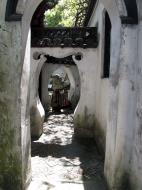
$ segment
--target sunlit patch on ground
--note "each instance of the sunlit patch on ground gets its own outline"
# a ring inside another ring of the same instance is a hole
[[[74,131],[73,120],[73,114],[61,114],[59,115],[53,115],[49,116],[48,120],[44,124],[44,132],[42,136],[36,141],[32,141],[32,181],[30,185],[28,190],[46,190],[50,189],[57,190],[69,190],[73,189],[82,190],[106,190],[105,182],[103,174],[103,160],[97,151],[93,142],[79,142],[73,138]]]

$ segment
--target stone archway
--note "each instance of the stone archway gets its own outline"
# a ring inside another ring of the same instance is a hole
[[[48,111],[49,101],[48,94],[48,90],[47,85],[49,81],[49,79],[53,71],[60,67],[62,67],[66,72],[71,82],[71,90],[77,88],[75,84],[74,77],[80,77],[75,75],[76,73],[79,75],[77,72],[78,70],[76,65],[68,65],[71,66],[75,66],[71,69],[67,68],[63,65],[53,64],[54,63],[50,64],[45,63],[47,59],[46,54],[47,53],[39,52],[42,50],[36,51],[38,50],[35,51],[33,47],[32,51],[31,62],[31,69],[30,73],[31,77],[30,84],[30,107],[31,133],[32,137],[38,137],[41,135],[42,131],[42,125],[44,121],[44,117],[45,115],[44,110],[47,111]],[[39,76],[41,72],[42,74],[43,82],[42,86],[43,86],[41,95],[42,93],[41,99],[39,99],[38,89],[39,83]],[[79,96],[80,92],[77,91],[77,95]],[[62,53],[59,55],[62,56]],[[76,69],[73,68],[76,66]],[[75,71],[74,72],[74,73],[71,72]],[[71,92],[74,93],[74,92],[75,91]],[[74,71],[69,71],[72,70]],[[80,85],[80,80],[79,83]]]
[[[80,78],[77,66],[75,65],[69,65],[55,64],[45,63],[45,64],[42,71],[41,75],[42,79],[42,84],[43,88],[41,88],[42,92],[40,93],[42,94],[41,97],[42,103],[45,109],[45,110],[49,111],[49,103],[50,101],[48,95],[49,92],[48,91],[47,85],[51,76],[52,73],[58,69],[60,69],[66,73],[68,77],[70,82],[69,99],[71,102],[73,107],[71,108],[75,109],[77,105],[80,95]]]
[[[67,74],[68,77],[70,82],[69,99],[71,101],[73,108],[72,106],[73,110],[76,106],[80,96],[80,83],[78,70],[76,65],[69,65],[65,66],[65,65],[52,64],[48,63],[50,64],[45,64],[42,73],[42,79],[43,81],[42,86],[43,84],[42,93],[42,102],[46,110],[48,110],[49,104],[48,94],[48,90],[46,87],[46,89],[43,87],[47,86],[48,83],[52,73],[58,69],[60,69]]]
[[[111,74],[110,83],[113,94],[111,97],[109,112],[109,116],[107,136],[106,145],[106,175],[109,182],[112,187],[115,183],[111,177],[116,173],[115,171],[117,170],[120,184],[121,184],[124,171],[121,170],[125,164],[128,159],[127,157],[125,161],[120,162],[120,159],[125,151],[122,146],[125,145],[125,140],[123,134],[125,131],[126,120],[129,119],[127,113],[133,116],[133,112],[129,105],[128,99],[133,102],[135,95],[131,91],[131,87],[128,70],[130,69],[132,72],[133,63],[135,59],[135,55],[128,57],[123,54],[123,51],[127,52],[126,47],[129,46],[133,47],[129,52],[130,55],[137,47],[136,40],[137,28],[132,26],[132,28],[128,26],[121,27],[120,16],[119,18],[120,12],[119,7],[123,13],[120,7],[124,6],[117,7],[116,2],[112,1],[108,1],[102,0],[101,2],[103,3],[110,16],[112,23],[114,34],[116,30],[116,35],[112,35],[112,46],[115,46],[117,44],[118,50],[114,49],[112,52],[111,63]],[[17,91],[15,96],[20,98],[21,102],[17,107],[16,113],[18,113],[17,110],[21,110],[21,114],[20,119],[18,117],[17,126],[22,126],[16,131],[21,131],[22,127],[23,132],[22,145],[20,144],[17,151],[22,152],[22,160],[23,184],[24,186],[26,181],[28,168],[27,164],[29,161],[29,150],[30,138],[28,137],[29,121],[28,113],[29,111],[28,103],[29,91],[29,71],[30,59],[28,56],[28,50],[30,46],[30,30],[29,32],[30,25],[30,21],[35,10],[41,1],[41,0],[28,0],[26,1],[19,1],[23,3],[23,5],[17,8],[17,12],[21,13],[23,14],[22,23],[22,31],[19,24],[17,24],[14,30],[19,32],[19,34],[15,34],[21,39],[22,35],[22,41],[20,45],[22,50],[19,53],[21,66],[22,73],[22,80],[19,75],[18,79],[20,78],[21,82],[21,95],[20,97]],[[121,106],[117,107],[118,100],[125,104],[129,109],[122,113]],[[117,75],[119,70],[118,65],[120,65],[121,69],[120,71],[121,79],[118,85],[117,81],[118,81]],[[122,42],[126,41],[126,45],[123,43],[121,45],[121,36],[123,40]],[[122,100],[125,94],[127,97],[124,102]],[[135,82],[135,78],[131,78],[131,82]],[[113,146],[109,139],[113,138]],[[127,66],[131,67],[126,71],[125,69]],[[120,173],[117,169],[120,165]],[[129,139],[131,140],[132,134],[130,134]],[[132,128],[133,122],[129,124]],[[127,144],[127,150],[130,149]],[[123,141],[120,144],[120,139]],[[20,88],[17,84],[18,90]],[[83,71],[79,72],[82,74]],[[13,33],[11,34],[15,37]],[[130,64],[128,66],[128,61]],[[119,89],[117,88],[119,84]],[[118,115],[118,120],[116,119]],[[21,146],[23,147],[21,151]],[[123,62],[126,60],[126,63]],[[121,57],[119,56],[121,53]],[[123,138],[119,137],[123,136]],[[22,182],[18,182],[19,184]],[[23,71],[22,69],[23,64]]]

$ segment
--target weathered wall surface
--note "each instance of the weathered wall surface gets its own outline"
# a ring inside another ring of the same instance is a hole
[[[20,96],[20,111],[19,111],[21,115],[21,141],[22,159],[22,171],[23,189],[25,186],[25,184],[28,184],[31,178],[30,172],[31,166],[31,159],[30,161],[31,155],[31,144],[30,125],[30,108],[29,103],[30,85],[30,52],[31,46],[30,48],[31,34],[29,29],[29,31],[26,47],[23,65],[21,77],[21,82],[20,91],[21,89]],[[22,63],[21,64],[22,66]]]
[[[34,137],[39,137],[42,133],[44,119],[45,115],[45,111],[44,111],[43,107],[39,98],[38,90],[39,80],[39,76],[43,65],[46,60],[47,59],[43,56],[41,56],[41,60],[33,60],[33,52],[31,52],[31,61],[30,59],[31,64],[30,81],[30,112],[31,130],[31,135]]]
[[[133,176],[137,175],[137,179],[135,176],[140,185],[140,181],[139,177],[141,172],[140,165],[141,161],[140,157],[141,157],[139,149],[141,146],[140,140],[138,141],[138,131],[135,135],[136,117],[136,98],[137,88],[136,81],[138,56],[137,55],[137,45],[138,37],[137,39],[138,29],[137,25],[121,25],[119,15],[126,15],[126,11],[120,1],[116,3],[109,1],[100,1],[104,4],[99,3],[95,10],[90,23],[91,26],[98,25],[100,38],[97,59],[96,80],[96,97],[95,101],[100,103],[96,105],[95,114],[100,123],[99,128],[105,130],[106,142],[105,165],[105,172],[108,183],[111,189],[140,189],[141,186],[136,187],[137,182],[132,188]],[[101,79],[101,70],[103,59],[102,61],[103,45],[102,47],[103,41],[103,5],[109,13],[112,25],[111,42],[111,54],[110,77],[108,81]],[[133,145],[134,135],[135,137],[135,152],[137,149],[137,155],[133,150],[134,143]],[[139,157],[139,164],[136,164],[136,161]],[[141,115],[140,109],[137,115]],[[97,139],[102,138],[101,134]],[[133,174],[131,169],[133,164]],[[109,110],[107,115],[107,111],[103,110]],[[107,100],[108,104],[105,104]],[[140,116],[139,117],[139,123],[140,121]],[[104,118],[105,124],[103,121]]]
[[[131,166],[130,170],[131,174],[130,177],[132,184],[132,189],[141,190],[142,188],[142,182],[141,178],[142,174],[142,82],[141,84],[142,78],[142,52],[142,28],[142,2],[139,0],[138,1],[139,19],[138,32],[137,37],[138,35],[138,44],[137,48],[138,48],[137,54],[137,58],[134,63],[136,67],[136,77],[135,90],[137,94],[136,101],[136,107],[135,111],[134,116],[136,120],[134,127],[133,137],[133,141],[130,143],[132,147]]]
[[[77,65],[79,70],[81,83],[81,87],[80,98],[78,106],[77,106],[74,118],[75,126],[75,135],[78,137],[88,138],[92,138],[93,136],[93,130],[95,119],[95,100],[94,102],[95,96],[95,88],[93,88],[94,84],[94,74],[96,70],[96,53],[95,55],[96,49],[86,49],[88,50],[83,50],[82,53],[83,59],[80,61],[75,61]]]
[[[29,183],[30,177],[30,138],[29,103],[29,92],[30,70],[30,37],[29,26],[25,19],[21,21],[14,22],[14,21],[9,22],[5,22],[5,12],[7,1],[1,0],[0,3],[0,87],[0,111],[1,117],[0,137],[1,141],[0,142],[0,188],[3,189],[16,190],[25,189],[26,183]],[[24,29],[24,25],[28,26]],[[28,1],[24,1],[23,4],[27,2]],[[24,9],[20,9],[24,11]],[[30,24],[30,18],[29,21]]]
[[[21,143],[21,139],[20,116],[20,85],[22,65],[21,64],[21,24],[16,22],[8,23],[5,22],[5,10],[7,1],[3,0],[0,0],[0,189],[18,190],[22,188],[22,164]]]
[[[109,82],[109,78],[103,78],[102,76],[103,71],[104,53],[104,32],[105,28],[104,23],[104,7],[100,2],[96,7],[92,15],[89,25],[90,26],[95,27],[93,26],[98,26],[99,41],[99,45],[95,52],[96,56],[96,59],[94,63],[96,66],[96,67],[93,78],[93,84],[92,89],[93,87],[95,91],[94,104],[95,104],[94,109],[94,134],[95,140],[96,140],[99,147],[103,153],[105,152],[106,134],[107,129],[108,113],[109,95],[111,88],[110,90]]]
[[[141,101],[142,88],[141,83],[142,76],[141,71],[141,53],[142,47],[141,43],[142,23],[142,17],[141,12],[142,4],[141,0],[137,0],[139,12],[139,25],[121,25],[120,19],[120,15],[126,15],[126,11],[122,0],[112,1],[114,0],[99,0],[103,4],[98,6],[98,10],[94,11],[90,25],[94,26],[98,21],[99,41],[99,45],[98,49],[79,50],[83,55],[83,59],[80,61],[75,60],[79,70],[81,82],[81,95],[80,100],[75,112],[75,129],[76,135],[84,137],[94,137],[95,132],[95,125],[102,131],[98,133],[100,143],[104,150],[105,138],[106,135],[105,174],[110,188],[115,190],[130,189],[141,190],[142,184],[141,180],[142,170],[142,149],[141,124],[142,120]],[[5,9],[7,1],[0,0],[0,111],[1,115],[0,120],[0,187],[2,189],[17,190],[24,189],[30,168],[29,164],[30,158],[29,111],[29,98],[30,58],[29,54],[30,48],[30,35],[29,30],[31,18],[36,8],[42,0],[21,0],[18,5],[17,12],[24,14],[21,22],[4,22],[5,13]],[[102,14],[103,6],[108,10],[112,24],[111,49],[111,57],[110,80],[101,79],[101,73],[103,38],[102,34],[103,28],[102,20],[103,20]],[[56,49],[53,53],[52,49],[43,50],[47,53],[54,56],[59,55],[59,57],[66,56],[73,53],[77,53],[78,49],[70,49]],[[96,123],[96,117],[98,121],[98,126]]]
[[[75,65],[71,65],[73,66],[65,66],[64,68],[66,73],[67,73],[70,83],[70,90],[68,92],[68,97],[72,104],[72,108],[75,109],[79,101],[80,97],[80,77],[78,69],[79,68]]]

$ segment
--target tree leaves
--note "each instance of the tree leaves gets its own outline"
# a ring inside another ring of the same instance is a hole
[[[54,9],[49,10],[45,12],[45,17],[44,22],[45,26],[52,27],[73,27],[75,26],[75,22],[77,13],[77,10],[79,6],[79,4],[78,0],[59,0],[59,2],[55,7]]]

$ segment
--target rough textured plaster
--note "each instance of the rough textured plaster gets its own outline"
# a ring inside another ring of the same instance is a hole
[[[137,33],[133,27],[123,28],[121,29],[119,14],[120,14],[116,5],[116,1],[108,0],[102,0],[104,7],[108,10],[112,23],[112,40],[111,47],[112,45],[111,58],[111,76],[109,86],[110,84],[109,117],[107,123],[106,150],[106,154],[105,171],[108,182],[115,189],[122,189],[120,184],[125,184],[124,186],[129,183],[129,176],[130,172],[126,172],[121,169],[128,168],[132,170],[135,181],[134,188],[132,189],[140,190],[141,188],[140,176],[142,171],[140,166],[141,162],[141,119],[140,115],[141,105],[141,77],[141,52],[140,50],[138,55],[139,61],[138,60],[135,53],[137,52],[137,41],[134,37],[133,33]],[[26,1],[25,10],[23,10],[22,31],[21,30],[21,23],[5,23],[4,21],[6,1],[0,0],[1,7],[0,10],[0,33],[2,42],[0,46],[1,52],[0,61],[1,83],[0,85],[1,89],[0,96],[1,106],[4,105],[1,110],[6,110],[6,113],[0,118],[7,118],[1,121],[2,126],[10,127],[10,132],[15,128],[14,135],[15,142],[10,144],[12,144],[12,159],[14,159],[14,155],[18,156],[20,165],[17,169],[11,171],[19,171],[21,176],[21,140],[20,125],[21,127],[20,116],[20,85],[22,66],[25,55],[25,49],[27,42],[27,38],[29,31],[30,21],[35,9],[42,0],[32,0]],[[92,88],[92,83],[88,86],[86,80],[88,76],[83,68],[88,69],[88,71],[91,75],[90,79],[94,79],[93,74],[96,70],[93,66],[93,72],[84,65],[84,62],[77,63],[80,71],[81,81],[83,85],[81,89],[81,96],[87,88]],[[135,87],[135,78],[128,77],[133,73],[133,66],[138,62],[139,62],[138,72],[137,84]],[[87,107],[87,117],[90,117],[90,114],[94,112],[95,105],[90,105],[85,99],[84,103]],[[129,104],[129,100],[133,101],[135,98],[135,89],[137,89],[137,110],[135,113],[135,105]],[[81,115],[86,112],[86,108],[82,109],[81,105],[78,105],[76,111]],[[139,51],[141,48],[141,23],[139,23]],[[119,57],[121,48],[126,51],[126,57],[121,56],[121,60]],[[20,177],[14,189],[21,187],[21,178]],[[95,98],[95,92],[84,95],[91,97],[91,100]],[[131,157],[131,147],[133,147],[133,156],[130,162],[132,164],[126,163]],[[88,53],[90,59],[97,60],[93,53]],[[133,117],[137,114],[137,124],[135,125]],[[118,176],[117,185],[116,186],[113,176]],[[127,109],[120,112],[123,107],[123,103],[125,103]],[[139,0],[138,3],[139,13],[141,7],[141,1]],[[114,76],[122,77],[117,84],[117,78]],[[120,47],[121,40],[122,35],[124,42]],[[11,105],[9,109],[5,109],[7,105]],[[135,131],[133,134],[133,126],[136,126]],[[133,144],[132,134],[135,138],[134,143]],[[29,70],[23,70],[24,73],[29,72]],[[114,74],[120,70],[119,75]],[[28,101],[23,105],[23,107],[27,105]],[[141,19],[141,12],[138,17]],[[4,134],[9,138],[8,133]],[[124,94],[126,102],[123,100]],[[123,158],[121,163],[119,158]],[[124,174],[126,177],[122,182],[122,178],[124,179]],[[128,124],[128,120],[130,124],[130,129]],[[121,63],[120,68],[117,66]],[[77,50],[72,50],[70,51],[74,52]],[[133,115],[132,118],[128,114]],[[129,69],[129,64],[132,66]],[[17,176],[18,172],[14,175]],[[22,36],[22,42],[20,41]],[[122,114],[124,113],[125,117]],[[126,64],[122,64],[126,62]]]

